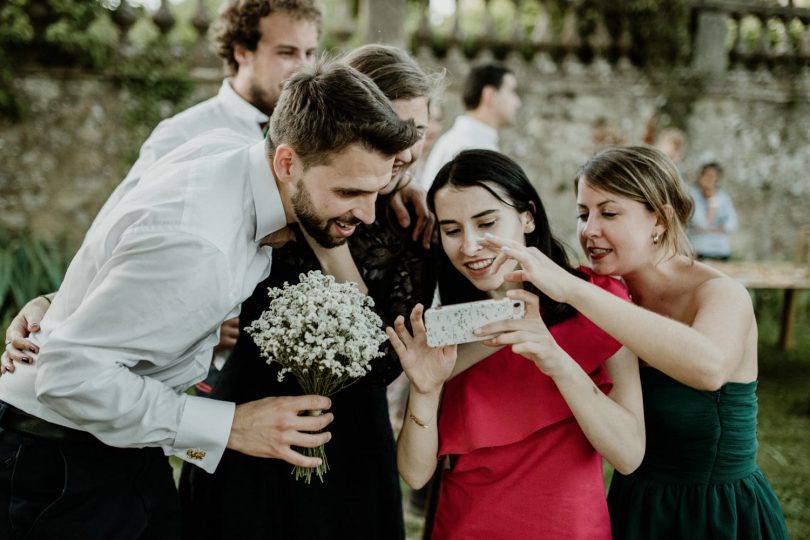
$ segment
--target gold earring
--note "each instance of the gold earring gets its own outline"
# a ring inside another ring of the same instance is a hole
[[[657,233],[652,236],[652,240],[654,244],[658,244],[661,238],[661,234]]]

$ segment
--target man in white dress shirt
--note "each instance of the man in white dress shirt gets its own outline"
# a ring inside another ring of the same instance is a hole
[[[34,339],[39,352],[35,363],[18,365],[14,375],[0,378],[0,503],[0,538],[179,538],[180,506],[165,453],[213,471],[226,447],[253,456],[283,459],[295,465],[316,466],[320,460],[293,451],[292,446],[313,447],[329,441],[329,432],[318,433],[333,419],[329,412],[321,417],[300,416],[303,410],[330,408],[330,400],[321,396],[269,398],[239,405],[190,395],[183,392],[206,373],[220,323],[238,312],[239,305],[269,273],[271,245],[286,238],[286,224],[297,222],[324,247],[342,247],[359,223],[373,223],[376,194],[389,183],[395,154],[411,146],[420,137],[412,121],[402,121],[373,82],[345,64],[322,64],[295,75],[286,86],[273,115],[267,144],[228,130],[213,130],[171,151],[146,170],[141,180],[115,202],[106,205],[92,225]]]
[[[467,149],[485,149],[498,151],[498,132],[513,122],[521,103],[520,99],[516,92],[517,81],[513,73],[503,66],[492,64],[484,64],[472,68],[463,84],[463,98],[465,113],[457,117],[453,126],[436,141],[429,155],[422,173],[421,182],[426,188],[430,186],[441,167],[451,160],[461,151]]]

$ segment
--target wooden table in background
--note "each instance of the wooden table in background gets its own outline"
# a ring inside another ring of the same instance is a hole
[[[810,265],[798,265],[786,262],[713,262],[709,264],[722,272],[739,281],[748,289],[771,289],[784,290],[784,298],[778,342],[780,349],[785,350],[789,349],[792,343],[792,338],[797,309],[797,301],[798,291],[810,289]]]

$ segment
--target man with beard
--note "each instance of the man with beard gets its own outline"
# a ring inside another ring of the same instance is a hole
[[[142,179],[123,196],[107,203],[89,230],[33,342],[39,353],[35,363],[19,365],[14,375],[0,378],[0,474],[0,507],[10,509],[0,515],[0,538],[175,538],[180,536],[179,501],[165,453],[213,472],[226,448],[252,456],[282,459],[296,465],[314,467],[321,461],[298,453],[291,446],[314,447],[329,441],[329,432],[317,433],[334,419],[330,412],[321,417],[301,417],[302,410],[329,409],[331,400],[321,396],[273,397],[237,405],[183,393],[206,372],[219,326],[269,273],[271,246],[287,238],[287,225],[301,220],[304,228],[328,247],[342,245],[360,223],[374,223],[377,193],[389,183],[395,155],[413,145],[420,137],[412,122],[401,121],[375,83],[348,66],[333,62],[306,69],[288,81],[272,119],[266,144],[227,130],[214,130],[182,145],[146,171]]]

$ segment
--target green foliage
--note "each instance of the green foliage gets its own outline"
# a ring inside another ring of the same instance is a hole
[[[98,32],[99,26],[94,23],[107,15],[107,11],[96,1],[66,0],[7,0],[0,9],[0,55],[4,60],[0,64],[0,115],[17,120],[25,114],[24,100],[14,85],[14,75],[22,64],[31,63],[49,66],[74,67],[102,67],[109,59],[113,50],[114,36],[109,32]]]
[[[160,119],[175,111],[189,95],[192,87],[187,64],[179,60],[178,55],[164,40],[157,38],[141,44],[134,56],[125,55],[117,49],[118,31],[111,20],[111,11],[97,0],[6,0],[0,11],[0,55],[4,60],[0,65],[0,115],[13,120],[20,120],[25,115],[24,98],[14,84],[15,74],[25,64],[60,67],[93,69],[110,73],[114,81],[132,92],[133,99],[127,115],[136,133],[145,124],[149,129],[137,136],[141,141]],[[189,41],[186,30],[182,41],[187,45]]]
[[[118,49],[119,33],[111,19],[111,11],[97,0],[8,0],[0,9],[0,57],[9,61],[0,62],[0,117],[20,121],[25,115],[25,97],[15,83],[15,75],[23,65],[31,65],[92,69],[109,75],[113,82],[130,94],[124,102],[127,134],[132,142],[125,159],[128,164],[135,160],[140,144],[160,120],[171,115],[187,104],[193,87],[189,64],[179,55],[191,42],[186,31],[182,37],[183,46],[177,47],[154,32],[148,40],[142,39],[132,53]],[[196,5],[186,1],[186,11]]]
[[[626,0],[619,3],[612,0],[587,0],[583,3],[580,32],[588,30],[581,25],[593,25],[597,16],[603,18],[611,35],[617,36],[621,34],[623,24],[627,23],[632,41],[632,46],[629,52],[630,59],[637,65],[653,66],[670,65],[683,61],[688,57],[690,42],[690,14],[693,3],[688,0],[671,0],[664,2],[657,0]]]
[[[34,37],[34,29],[24,9],[27,0],[7,0],[6,4],[0,7],[0,56],[3,60],[0,64],[0,115],[16,119],[21,116],[23,110],[21,101],[16,97],[13,86],[13,78],[14,68],[20,58],[12,51],[27,47]]]
[[[24,44],[30,42],[33,37],[33,28],[28,17],[23,8],[28,0],[7,0],[6,4],[0,8],[0,44],[6,45],[6,43],[13,42]]]
[[[65,0],[10,0],[0,11],[0,45],[7,56],[17,62],[32,61],[45,65],[99,67],[108,59],[113,47],[111,36],[94,32],[93,23],[109,12],[96,1]]]
[[[12,237],[5,233],[0,233],[0,323],[4,329],[23,305],[29,300],[39,295],[57,290],[61,282],[70,257],[63,241],[48,241],[36,239],[27,234]]]

